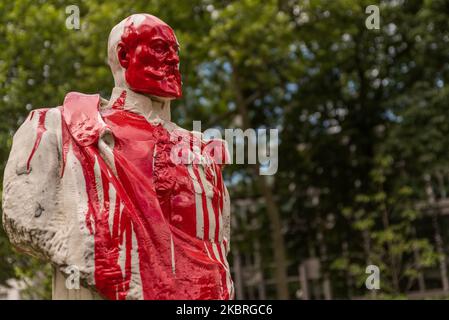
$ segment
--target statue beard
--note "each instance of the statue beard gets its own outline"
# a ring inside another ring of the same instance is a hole
[[[141,93],[167,98],[179,98],[182,96],[181,81],[181,77],[177,66],[167,65],[162,65],[161,67],[157,68],[150,66],[146,66],[139,70],[135,70],[132,68],[128,68],[125,72],[125,76],[129,87],[134,91]]]

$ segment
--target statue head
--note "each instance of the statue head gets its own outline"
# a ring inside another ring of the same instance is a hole
[[[157,17],[147,14],[134,14],[120,22],[111,31],[108,42],[108,59],[114,78],[116,86],[128,88],[136,92],[165,99],[174,99],[182,96],[178,51],[179,47],[176,37],[171,27]]]

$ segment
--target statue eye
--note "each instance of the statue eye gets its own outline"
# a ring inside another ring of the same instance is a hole
[[[168,46],[165,42],[160,40],[157,40],[151,43],[151,48],[157,53],[162,54],[167,52],[168,50]]]

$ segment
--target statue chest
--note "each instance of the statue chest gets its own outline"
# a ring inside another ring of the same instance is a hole
[[[127,114],[117,114],[112,117],[105,117],[105,122],[111,127],[114,138],[113,153],[117,156],[124,158],[129,165],[129,170],[134,171],[132,175],[134,183],[141,184],[143,188],[154,188],[162,211],[170,225],[190,235],[204,240],[221,241],[223,234],[223,220],[222,215],[224,203],[225,192],[221,169],[204,150],[204,143],[196,140],[190,132],[186,131],[170,133],[161,125],[152,125],[142,118]],[[151,193],[142,191],[143,196]]]

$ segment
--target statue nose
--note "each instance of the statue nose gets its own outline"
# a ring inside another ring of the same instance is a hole
[[[171,49],[169,54],[166,60],[168,64],[178,64],[179,62],[179,58],[177,52],[175,50]]]

